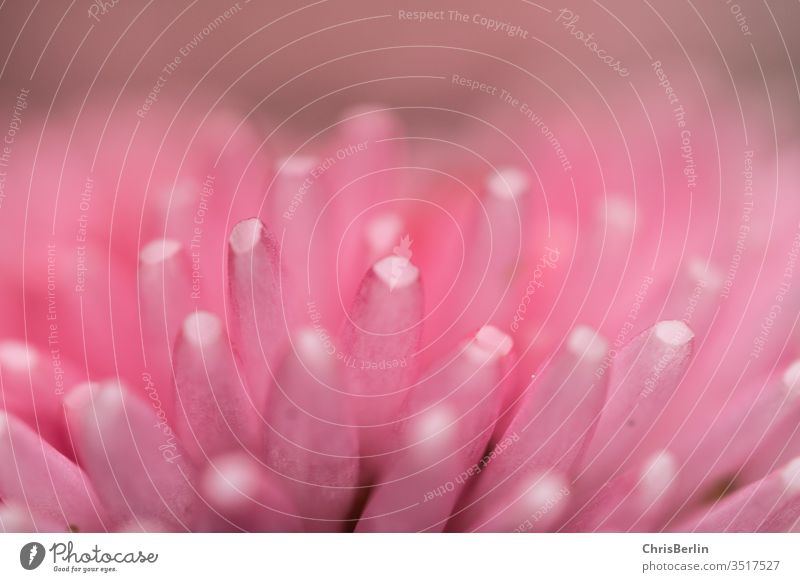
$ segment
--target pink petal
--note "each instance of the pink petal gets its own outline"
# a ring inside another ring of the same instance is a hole
[[[523,397],[517,412],[502,438],[511,444],[491,460],[477,479],[476,485],[462,505],[465,515],[462,519],[475,519],[471,515],[483,512],[482,505],[493,504],[494,497],[519,487],[533,476],[550,471],[569,477],[586,444],[590,441],[605,400],[606,382],[604,377],[595,374],[606,353],[606,341],[587,326],[575,329],[569,337],[566,348],[536,376]]]
[[[234,452],[214,458],[209,464],[201,477],[200,486],[205,501],[209,503],[217,514],[213,531],[228,530],[238,530],[264,532],[289,532],[302,531],[302,521],[296,512],[295,507],[284,491],[280,489],[274,476],[244,452]]]
[[[180,439],[196,458],[202,459],[233,449],[253,446],[256,441],[257,420],[254,405],[235,367],[233,356],[221,321],[211,313],[199,311],[186,318],[175,348],[175,377],[177,393],[177,425]]]
[[[279,244],[258,219],[254,218],[237,223],[230,236],[228,266],[231,309],[231,338],[241,362],[254,403],[261,409],[275,372],[278,355],[284,348],[287,324],[284,311],[281,269]]]
[[[772,473],[763,479],[725,497],[706,510],[676,526],[674,531],[715,532],[755,532],[764,531],[773,532],[790,531],[800,519],[800,458],[796,458],[780,469]]]
[[[785,429],[777,436],[777,441],[771,438],[774,432],[783,426],[783,421],[795,419],[800,411],[800,363],[788,368],[780,378],[767,380],[760,385],[748,386],[734,394],[729,402],[718,411],[708,416],[706,431],[689,439],[681,439],[685,450],[681,456],[685,458],[681,485],[684,497],[692,500],[707,493],[708,489],[729,481],[742,479],[742,468],[765,443],[770,443],[773,460],[775,452],[780,450],[787,437]]]
[[[481,458],[494,429],[501,398],[500,384],[503,358],[512,350],[512,338],[490,326],[485,326],[471,341],[452,357],[429,372],[426,379],[413,389],[407,407],[410,417],[403,428],[404,449],[384,461],[386,468],[370,497],[358,526],[358,531],[442,531],[459,498],[471,478],[479,472]]]
[[[340,531],[351,527],[349,521],[359,489],[359,452],[358,431],[353,425],[352,416],[348,406],[350,399],[342,390],[339,378],[341,364],[329,353],[330,337],[321,329],[303,328],[294,335],[292,350],[279,369],[275,388],[269,396],[264,413],[267,461],[285,487],[306,520],[305,528],[311,531]]]
[[[678,467],[675,456],[666,451],[660,451],[649,458],[639,467],[633,469],[603,485],[587,499],[578,501],[574,515],[570,517],[562,528],[568,531],[590,532],[595,531],[652,531],[658,527],[676,498],[677,471]]]
[[[636,337],[619,350],[611,365],[607,400],[583,464],[584,468],[580,477],[588,483],[602,482],[611,475],[624,469],[634,451],[641,455],[647,453],[648,442],[646,436],[654,421],[658,419],[681,380],[689,364],[693,346],[691,330],[681,321],[663,321]]]
[[[398,419],[416,367],[415,356],[419,345],[423,305],[422,291],[417,268],[405,257],[391,256],[378,262],[365,275],[340,338],[336,355],[344,369],[344,381],[347,391],[354,396],[352,402],[356,423],[361,426],[361,453],[370,455],[391,450],[397,428],[392,426]]]
[[[482,507],[480,512],[469,514],[470,519],[462,518],[458,523],[456,531],[500,532],[516,532],[520,533],[549,531],[557,524],[569,505],[571,492],[568,481],[559,473],[544,473],[530,476],[491,498],[491,502]]]
[[[47,530],[55,524],[59,524],[60,529],[82,531],[104,531],[105,513],[86,474],[76,465],[43,440],[19,419],[0,411],[0,464],[5,468],[0,473],[0,496],[4,501],[28,508],[35,528]]]
[[[191,485],[195,472],[170,426],[150,401],[143,401],[129,394],[125,388],[114,382],[98,385],[83,385],[70,394],[66,403],[67,419],[80,462],[92,480],[101,498],[111,514],[114,523],[122,523],[142,519],[161,522],[173,529],[190,529],[201,520],[202,512]]]
[[[66,427],[62,412],[62,398],[77,375],[62,358],[60,349],[55,355],[51,352],[45,353],[21,342],[7,340],[0,343],[0,408],[16,416],[38,431],[42,437],[61,451],[66,453],[69,449],[66,442]]]
[[[183,320],[190,310],[190,262],[185,250],[178,241],[168,239],[158,239],[147,244],[139,254],[139,298],[141,305],[142,343],[147,371],[160,392],[160,399],[169,417],[173,416],[174,398],[172,382],[173,370],[171,358],[174,344]]]

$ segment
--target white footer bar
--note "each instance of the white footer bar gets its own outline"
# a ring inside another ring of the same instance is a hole
[[[440,535],[416,534],[355,535],[297,534],[0,534],[0,580],[136,580],[187,579],[195,574],[205,580],[293,580],[426,582],[430,580],[480,581],[509,580],[667,580],[800,581],[800,538],[798,534],[460,534]]]

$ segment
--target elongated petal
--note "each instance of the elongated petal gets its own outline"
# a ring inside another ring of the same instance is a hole
[[[105,512],[88,477],[78,466],[41,439],[35,432],[18,419],[4,412],[0,412],[0,464],[4,468],[0,473],[0,497],[6,501],[28,508],[30,517],[37,529],[47,530],[54,524],[60,524],[63,531],[103,531],[108,524]]]
[[[584,470],[580,476],[587,482],[602,482],[611,475],[624,469],[625,464],[631,462],[631,453],[646,454],[648,446],[645,436],[652,424],[659,416],[680,382],[689,364],[693,343],[691,330],[681,321],[663,321],[633,339],[619,351],[612,364],[609,381],[608,397],[584,463]]]
[[[67,419],[79,459],[95,486],[114,523],[125,523],[141,519],[158,521],[168,525],[172,529],[184,530],[201,522],[201,508],[191,487],[195,471],[190,465],[183,449],[165,418],[150,403],[138,399],[127,393],[126,389],[113,381],[102,385],[84,385],[72,392],[66,402]]]
[[[52,533],[69,531],[66,525],[61,522],[54,520],[48,520],[42,517],[38,518],[34,518],[29,510],[21,505],[5,503],[0,505],[0,533],[24,533],[43,532]]]
[[[567,520],[563,528],[568,531],[591,532],[596,531],[651,531],[662,522],[676,496],[677,470],[677,462],[674,455],[666,451],[659,451],[648,459],[639,467],[633,469],[605,484],[600,485],[588,498],[576,502],[575,514]]]
[[[549,472],[530,476],[491,498],[491,503],[483,507],[481,512],[470,514],[471,521],[463,519],[457,531],[500,532],[514,532],[519,533],[548,531],[557,524],[569,505],[571,492],[568,481],[561,474]]]
[[[521,294],[515,291],[523,255],[523,223],[525,195],[529,189],[528,176],[517,168],[501,168],[488,177],[485,188],[487,194],[482,200],[480,210],[477,214],[472,234],[467,240],[469,260],[464,269],[464,279],[459,282],[463,304],[466,308],[459,327],[506,323],[512,318],[509,310]]]
[[[502,438],[509,444],[501,454],[495,456],[482,472],[462,505],[463,515],[457,520],[475,520],[471,515],[485,512],[482,505],[493,504],[493,497],[518,488],[535,475],[552,472],[569,477],[580,455],[591,438],[605,400],[606,377],[595,374],[606,353],[606,341],[588,327],[578,327],[569,337],[566,348],[536,376],[523,397],[517,412]]]
[[[256,442],[257,419],[255,409],[243,382],[239,377],[233,359],[233,355],[221,322],[216,316],[207,312],[196,312],[185,320],[175,351],[175,376],[178,400],[177,405],[178,431],[182,441],[194,456],[201,459],[237,448],[252,447]]]
[[[14,415],[39,432],[43,438],[62,452],[68,452],[66,440],[66,428],[61,410],[63,397],[75,375],[66,362],[62,361],[60,349],[47,354],[21,342],[7,340],[0,343],[0,408]]]
[[[239,530],[259,532],[291,532],[302,531],[303,522],[285,491],[279,487],[274,475],[245,453],[236,452],[217,457],[210,461],[201,477],[200,486],[205,500],[213,507],[217,514],[213,530]]]
[[[391,256],[378,261],[365,275],[340,339],[337,355],[344,369],[344,381],[348,391],[354,396],[353,407],[357,424],[362,427],[361,444],[363,454],[374,454],[393,449],[392,434],[397,432],[397,427],[391,427],[398,420],[415,368],[414,357],[420,341],[423,303],[422,292],[417,268],[405,257]]]
[[[454,356],[434,368],[420,385],[414,388],[406,408],[411,416],[403,428],[403,450],[389,459],[380,483],[375,486],[358,527],[358,531],[443,531],[456,504],[471,478],[480,471],[484,450],[493,432],[502,397],[501,384],[502,360],[512,349],[511,337],[487,325]]]
[[[349,521],[359,489],[359,448],[358,435],[348,406],[350,399],[343,391],[339,380],[340,364],[330,352],[330,336],[321,328],[304,328],[294,335],[291,351],[279,370],[275,389],[270,394],[264,414],[267,461],[287,489],[306,521],[305,526],[308,531],[339,531],[353,528]]]
[[[675,531],[714,532],[773,532],[790,531],[800,519],[800,457],[768,476],[720,500],[710,508],[676,526]]]
[[[190,262],[185,250],[179,242],[169,239],[159,239],[147,244],[140,253],[139,270],[139,298],[141,306],[142,343],[147,371],[160,392],[160,400],[171,419],[174,408],[172,352],[183,320],[190,311],[191,283]]]
[[[686,499],[693,499],[708,494],[709,489],[719,489],[741,481],[743,467],[749,462],[764,443],[771,444],[772,450],[763,452],[774,460],[775,454],[785,444],[786,436],[784,421],[796,419],[800,410],[800,364],[793,364],[778,378],[768,380],[738,393],[724,406],[707,419],[708,426],[706,432],[683,441],[685,449],[682,456],[686,459],[681,483]],[[771,438],[776,430],[781,432],[776,439]]]
[[[262,406],[277,365],[277,359],[285,344],[286,325],[282,303],[280,253],[277,242],[258,219],[254,218],[240,222],[234,227],[229,240],[229,289],[232,313],[231,339],[242,363],[249,389],[256,404]]]

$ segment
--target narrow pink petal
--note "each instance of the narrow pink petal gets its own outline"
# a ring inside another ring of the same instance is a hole
[[[458,328],[469,326],[476,327],[489,322],[504,323],[512,319],[512,312],[523,294],[517,291],[517,283],[522,280],[523,253],[523,217],[525,213],[525,196],[530,188],[528,175],[515,168],[509,167],[499,169],[488,177],[485,186],[486,195],[481,199],[480,209],[476,214],[471,234],[466,240],[468,260],[464,266],[463,277],[458,286],[465,311],[459,322]]]
[[[30,511],[21,505],[5,503],[0,505],[0,533],[30,533],[39,532],[60,533],[70,531],[65,524],[56,520],[48,520],[45,518],[34,518]]]
[[[139,257],[139,297],[141,308],[142,343],[147,371],[160,392],[161,401],[169,417],[172,418],[174,399],[172,384],[173,369],[171,360],[175,341],[183,320],[191,308],[191,271],[190,262],[185,250],[179,242],[169,239],[158,239],[147,244],[141,251]]]
[[[185,452],[165,418],[155,407],[154,400],[146,401],[134,397],[115,381],[99,385],[83,385],[70,394],[66,403],[67,420],[79,459],[92,481],[115,523],[124,523],[139,519],[152,520],[168,524],[171,529],[190,529],[203,518],[192,484],[195,471],[189,463]]]
[[[255,445],[257,425],[256,411],[243,381],[239,376],[235,366],[231,349],[221,321],[211,313],[199,311],[186,318],[175,348],[175,377],[177,393],[176,413],[178,432],[181,440],[196,458],[201,459],[237,448],[249,448]]]
[[[800,360],[795,360],[784,369],[779,386],[784,386],[783,392],[786,398],[779,404],[779,409],[767,428],[763,430],[758,443],[750,456],[741,471],[741,480],[746,483],[757,480],[768,474],[778,467],[790,461],[800,450],[798,446],[800,439],[800,385]]]
[[[677,525],[674,531],[715,532],[756,532],[763,531],[774,532],[789,531],[800,518],[800,457],[758,481],[723,498],[709,508]]]
[[[471,514],[483,512],[482,505],[493,503],[493,497],[518,487],[532,476],[550,471],[570,477],[577,461],[591,439],[605,400],[606,378],[595,375],[599,365],[605,356],[607,348],[605,340],[589,327],[578,327],[570,335],[565,349],[536,376],[527,390],[513,419],[499,441],[512,443],[492,459],[477,479],[469,495],[461,505],[465,515],[458,518],[469,520]]]
[[[37,529],[46,529],[56,523],[64,530],[83,531],[104,531],[105,512],[88,477],[79,467],[56,450],[20,420],[0,411],[0,465],[4,468],[0,473],[0,498],[27,508]]]
[[[256,404],[262,406],[275,371],[278,355],[284,348],[287,326],[282,302],[280,254],[277,242],[260,220],[254,218],[240,222],[234,227],[229,240],[229,289],[231,305],[231,339],[242,363],[249,389]]]
[[[294,335],[292,350],[279,368],[275,388],[270,393],[264,413],[267,462],[279,477],[306,521],[305,528],[310,531],[339,531],[352,527],[349,521],[359,489],[359,447],[358,434],[349,409],[350,397],[342,391],[339,375],[342,366],[330,352],[330,336],[322,329],[303,328]]]
[[[278,161],[275,165],[276,174],[270,186],[265,203],[267,222],[280,245],[281,264],[295,288],[302,289],[318,303],[323,317],[327,320],[334,316],[341,317],[340,300],[338,294],[332,292],[330,282],[335,279],[337,246],[329,242],[336,239],[329,234],[333,222],[329,205],[330,190],[325,169],[327,163],[318,157],[298,154]],[[284,282],[284,302],[288,308],[297,309],[301,302],[285,302],[288,295]]]
[[[705,333],[719,305],[719,295],[724,282],[724,277],[713,264],[699,257],[692,257],[679,267],[678,277],[670,294],[667,303],[663,308],[662,316],[673,317],[677,319],[681,319],[690,326],[694,332],[701,334]]]
[[[397,429],[391,425],[398,420],[416,365],[414,358],[419,345],[423,305],[423,297],[418,270],[407,258],[391,255],[379,261],[365,275],[341,335],[336,355],[344,369],[344,382],[347,389],[354,397],[353,402],[356,423],[362,427],[361,445],[363,454],[373,454],[392,449],[391,436]]]
[[[460,475],[480,454],[467,459],[463,449],[459,450],[460,440],[457,411],[444,404],[419,415],[407,423],[404,432],[411,441],[407,449],[395,455],[391,467],[372,490],[366,506],[357,524],[356,532],[394,532],[443,531],[451,511],[464,487],[464,480]]]
[[[453,357],[431,370],[426,379],[413,389],[406,408],[411,416],[402,429],[404,449],[384,461],[384,470],[370,497],[358,526],[358,531],[443,531],[456,503],[472,478],[480,472],[483,454],[494,429],[502,395],[500,388],[503,358],[512,350],[512,339],[492,326],[486,326]]]
[[[571,492],[568,481],[563,475],[548,472],[529,476],[512,487],[493,497],[490,504],[483,506],[480,511],[470,515],[470,520],[462,520],[456,531],[501,532],[515,532],[520,533],[549,531],[557,524],[569,505]]]
[[[77,376],[67,362],[63,361],[59,350],[54,360],[52,353],[46,353],[22,342],[7,340],[0,343],[0,410],[6,410],[36,429],[43,438],[62,452],[68,451],[66,440],[66,426],[61,412],[63,396]]]
[[[660,524],[676,498],[677,466],[676,457],[667,451],[660,451],[653,455],[641,466],[633,469],[607,483],[603,484],[584,501],[577,502],[576,512],[566,522],[562,529],[570,531],[588,532],[599,531],[653,531]]]
[[[278,486],[274,476],[244,452],[234,452],[214,458],[206,468],[201,478],[200,485],[204,500],[212,506],[217,514],[213,530],[239,530],[261,532],[289,532],[302,531],[302,523],[291,500]]]
[[[658,418],[682,379],[689,363],[693,345],[691,329],[680,321],[663,321],[633,339],[618,351],[611,365],[607,400],[585,459],[581,478],[590,483],[602,482],[613,474],[624,469],[624,465],[631,461],[631,454],[635,451],[640,455],[646,454],[648,445],[646,435],[653,423]]]
[[[277,238],[281,239],[281,250],[284,255],[284,264],[296,272],[302,272],[305,268],[309,242],[312,236],[319,237],[320,233],[314,230],[319,227],[317,222],[324,201],[320,195],[318,180],[314,177],[320,162],[316,157],[296,155],[278,161],[275,165],[276,173],[269,190],[266,201],[267,211],[267,221]]]
[[[188,301],[190,294],[190,274],[189,259],[183,246],[177,241],[169,239],[158,239],[147,244],[141,251],[139,257],[139,289],[142,305],[144,330],[150,341],[155,341],[169,349],[177,336],[183,319],[189,310]]]
[[[785,421],[796,421],[800,408],[800,362],[789,366],[779,378],[771,379],[738,392],[727,404],[707,418],[707,432],[682,441],[685,450],[682,455],[685,459],[681,485],[685,497],[694,499],[707,493],[709,488],[718,488],[743,479],[743,465],[753,461],[756,450],[763,451],[762,445],[768,443],[773,447],[763,452],[766,460],[771,458],[774,462],[776,452],[780,451],[787,439]]]
[[[568,338],[566,349],[538,375],[534,377],[517,413],[506,434],[517,434],[522,442],[504,455],[493,462],[495,469],[488,467],[485,476],[524,464],[529,468],[538,471],[553,470],[569,475],[584,446],[592,437],[605,401],[606,393],[605,377],[597,375],[598,366],[607,353],[607,342],[590,328],[581,326],[575,329]]]

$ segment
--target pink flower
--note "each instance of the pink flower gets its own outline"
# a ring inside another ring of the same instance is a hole
[[[592,175],[591,147],[573,148],[571,187],[560,166],[538,166],[507,144],[496,151],[503,163],[465,161],[461,153],[404,140],[401,121],[388,109],[365,107],[348,112],[321,146],[292,148],[288,137],[278,157],[263,153],[261,131],[225,114],[200,121],[190,114],[169,122],[85,119],[80,129],[48,126],[31,114],[15,147],[1,217],[3,246],[0,363],[0,523],[5,530],[62,531],[578,531],[617,530],[788,531],[800,520],[800,392],[795,327],[800,298],[792,282],[800,248],[795,202],[778,189],[786,210],[778,215],[746,202],[723,214],[686,183],[686,156],[668,154],[660,161],[683,181],[664,199],[636,188],[657,188],[656,179],[608,194],[603,176]],[[747,154],[724,174],[738,193],[743,174],[776,162]],[[704,134],[697,132],[694,152],[699,158]],[[478,132],[459,143],[482,143]],[[756,187],[769,185],[765,170]]]

